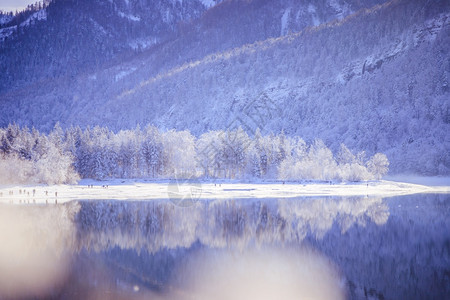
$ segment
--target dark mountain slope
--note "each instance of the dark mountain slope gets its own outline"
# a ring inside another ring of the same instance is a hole
[[[49,130],[57,120],[66,126],[77,124],[84,126],[102,124],[117,130],[150,123],[162,128],[188,129],[197,135],[209,130],[242,126],[251,133],[258,127],[267,132],[284,130],[287,134],[298,135],[309,141],[320,137],[333,149],[337,149],[341,141],[354,150],[367,150],[369,156],[376,152],[386,152],[391,162],[391,171],[396,172],[414,172],[426,174],[449,174],[450,122],[448,76],[450,76],[449,5],[446,1],[391,1],[384,4],[360,10],[342,19],[298,31],[275,37],[230,49],[230,45],[214,44],[214,33],[232,27],[237,36],[239,26],[229,13],[223,13],[225,25],[219,25],[217,30],[205,19],[211,12],[220,17],[220,9],[237,4],[225,2],[211,9],[185,34],[119,64],[94,72],[89,72],[73,78],[67,77],[3,94],[1,99],[5,112],[0,115],[2,125],[13,121]],[[249,11],[263,9],[267,3],[256,1],[262,5]],[[223,46],[225,50],[210,54],[212,50]]]
[[[53,0],[43,9],[36,8],[36,12],[25,19],[19,15],[3,26],[14,29],[10,35],[3,34],[5,39],[0,44],[0,67],[3,71],[0,75],[0,90],[6,90],[24,85],[30,82],[47,78],[57,78],[61,76],[74,76],[82,72],[104,68],[104,64],[113,59],[122,59],[157,44],[162,43],[175,35],[178,22],[188,22],[200,16],[207,8],[199,1],[182,1],[160,0],[154,1],[116,0],[112,1],[100,0]]]
[[[128,60],[142,51],[147,55],[154,53],[165,66],[172,66],[194,59],[199,59],[208,54],[240,46],[244,44],[282,35],[315,25],[344,17],[352,12],[372,4],[364,1],[364,6],[357,1],[293,1],[289,0],[271,1],[256,0],[250,1],[239,0],[217,1],[183,1],[161,0],[156,1],[118,0],[54,0],[46,2],[46,6],[37,6],[16,16],[0,29],[0,68],[5,71],[0,74],[0,91],[22,88],[31,82],[68,76],[74,76],[84,72],[92,72],[103,69],[107,66]],[[219,4],[208,9],[214,2]]]

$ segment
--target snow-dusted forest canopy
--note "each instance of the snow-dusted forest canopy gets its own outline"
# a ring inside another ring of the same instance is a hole
[[[10,125],[0,130],[0,181],[5,182],[74,183],[80,178],[93,178],[97,179],[118,178],[199,178],[311,180],[359,181],[364,180],[379,179],[388,172],[389,161],[384,154],[378,153],[371,157],[367,157],[364,152],[353,153],[342,143],[339,152],[333,154],[320,139],[309,145],[298,137],[288,137],[283,134],[262,135],[258,130],[254,136],[250,136],[240,128],[233,130],[207,132],[196,139],[189,131],[161,131],[152,126],[130,130],[123,130],[115,133],[105,127],[89,127],[83,130],[76,126],[63,131],[58,124],[47,136],[34,129],[22,128],[16,125]]]
[[[0,121],[0,128],[15,123],[49,133],[58,121],[63,128],[105,126],[114,131],[131,130],[138,124],[153,124],[162,130],[189,131],[197,137],[212,131],[221,131],[239,117],[242,127],[253,136],[255,127],[260,127],[264,135],[284,133],[288,138],[302,137],[309,147],[319,138],[336,155],[343,144],[356,153],[365,151],[370,157],[381,151],[389,157],[391,173],[412,173],[424,175],[450,175],[450,58],[450,2],[443,0],[373,0],[369,1],[341,0],[268,1],[264,0],[203,1],[141,0],[53,0],[43,9],[38,7],[17,19],[6,16],[0,28]],[[248,131],[246,125],[255,120],[255,113],[259,121]],[[297,174],[291,170],[283,174]]]

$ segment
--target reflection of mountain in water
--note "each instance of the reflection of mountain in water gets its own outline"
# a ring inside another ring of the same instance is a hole
[[[450,221],[448,217],[450,214],[449,195],[434,195],[421,194],[389,198],[383,201],[389,208],[390,215],[388,221],[382,227],[368,222],[364,228],[357,226],[351,228],[344,234],[332,230],[320,241],[309,239],[312,244],[338,264],[342,272],[346,275],[349,282],[350,293],[354,298],[383,299],[448,299],[450,291]]]
[[[79,234],[79,246],[100,252],[97,256],[115,257],[115,261],[121,261],[121,270],[128,269],[139,261],[138,275],[134,274],[135,278],[145,278],[148,287],[164,285],[171,276],[170,272],[185,261],[192,253],[202,249],[261,247],[265,245],[285,246],[308,245],[324,254],[338,266],[347,280],[347,287],[350,297],[355,299],[442,298],[450,293],[448,286],[450,272],[449,214],[448,195],[419,195],[386,199],[358,197],[346,198],[311,198],[272,200],[218,200],[201,202],[192,207],[180,208],[168,202],[159,201],[147,202],[80,202],[81,209],[76,220]]]
[[[188,261],[202,253],[214,256],[225,253],[233,253],[232,257],[249,250],[279,247],[297,250],[306,248],[324,255],[337,267],[346,279],[346,288],[351,299],[421,299],[428,298],[443,299],[450,294],[450,219],[449,195],[416,195],[384,199],[360,197],[340,198],[316,198],[249,200],[218,200],[202,201],[191,207],[178,207],[169,201],[78,201],[56,206],[35,206],[13,209],[19,212],[17,220],[30,219],[34,225],[23,227],[37,239],[47,242],[39,244],[36,249],[53,245],[48,241],[57,241],[58,253],[73,253],[72,267],[68,273],[62,289],[55,285],[53,296],[63,295],[63,298],[89,298],[89,291],[98,291],[100,286],[105,286],[105,293],[116,290],[126,294],[117,298],[129,298],[128,293],[135,293],[136,287],[161,294],[174,286],[173,278],[182,282],[184,277],[175,270],[188,269]],[[0,207],[0,213],[9,214],[10,208]],[[108,295],[99,293],[99,298]]]
[[[371,221],[381,225],[387,221],[389,214],[387,207],[380,198],[371,198],[354,197],[350,198],[308,198],[285,200],[218,200],[202,202],[190,207],[178,207],[167,201],[133,202],[113,201],[80,202],[81,208],[76,221],[78,228],[80,246],[98,251],[116,246],[123,249],[147,250],[152,253],[163,249],[171,249],[179,247],[188,247],[197,242],[208,247],[245,247],[252,244],[272,244],[300,242],[309,234],[321,239],[336,222],[343,233],[355,224],[364,224]]]

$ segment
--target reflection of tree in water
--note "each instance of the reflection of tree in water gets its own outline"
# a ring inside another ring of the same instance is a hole
[[[294,200],[279,200],[279,210],[280,216],[291,224],[296,224],[295,228],[292,228],[292,234],[304,238],[307,234],[311,234],[318,238],[322,238],[332,227],[334,223],[338,224],[344,234],[349,228],[355,224],[364,226],[368,220],[380,225],[385,224],[389,216],[388,207],[383,202],[381,198],[371,197],[373,198],[359,197],[347,197],[345,198],[325,198]]]
[[[347,276],[350,298],[357,299],[447,299],[450,292],[448,283],[449,277],[450,248],[449,237],[450,219],[448,219],[449,195],[427,195],[419,194],[383,199],[383,204],[389,207],[389,218],[382,226],[378,226],[376,222],[384,222],[384,216],[380,210],[371,211],[370,207],[367,212],[375,222],[366,222],[365,226],[354,226],[349,228],[343,233],[337,228],[331,229],[321,241],[308,239],[309,243],[339,265],[340,270]]]
[[[167,201],[135,202],[110,201],[80,202],[82,207],[77,219],[79,246],[99,251],[117,246],[124,249],[145,249],[152,253],[164,248],[189,247],[197,241],[208,247],[235,247],[242,248],[254,243],[259,244],[277,244],[289,242],[301,242],[308,234],[320,240],[336,223],[344,234],[353,224],[364,225],[369,221],[380,225],[385,223],[389,216],[388,208],[380,198],[351,197],[347,198],[317,198],[250,200],[221,200],[205,201],[191,207],[180,208]]]
[[[132,278],[149,288],[158,287],[168,281],[175,267],[182,265],[186,258],[200,249],[207,251],[226,251],[232,247],[237,251],[262,245],[287,246],[305,245],[323,254],[337,265],[346,278],[350,298],[407,299],[433,298],[440,299],[450,291],[446,288],[448,281],[449,243],[448,195],[414,195],[388,199],[360,197],[326,198],[216,200],[200,201],[191,207],[179,207],[168,201],[83,201],[49,206],[26,206],[8,209],[0,208],[0,217],[2,240],[7,240],[12,235],[27,232],[33,233],[28,239],[23,239],[23,249],[33,249],[35,255],[41,255],[32,266],[50,265],[45,258],[51,257],[53,265],[60,262],[59,255],[79,251],[75,256],[68,287],[73,285],[73,279],[87,285],[99,275],[91,270],[97,268],[106,274],[107,281],[116,284],[117,277],[126,282]],[[96,274],[84,283],[85,274]],[[11,248],[1,246],[0,253]]]

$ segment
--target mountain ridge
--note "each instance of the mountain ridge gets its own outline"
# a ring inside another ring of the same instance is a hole
[[[279,13],[278,25],[267,29],[266,36],[273,32],[277,36],[241,45],[241,41],[255,39],[258,35],[232,37],[244,23],[238,23],[226,13],[232,5],[239,5],[239,1],[225,1],[204,13],[224,18],[210,23],[201,18],[192,23],[191,31],[179,33],[174,39],[94,72],[86,72],[74,77],[46,81],[48,86],[12,91],[1,94],[6,113],[0,115],[0,126],[15,122],[49,131],[58,120],[65,127],[72,125],[93,126],[100,123],[114,130],[134,127],[138,124],[152,124],[162,129],[189,130],[197,136],[209,130],[227,129],[242,126],[251,134],[257,127],[265,131],[300,136],[308,142],[320,137],[333,151],[339,147],[338,140],[343,142],[354,151],[367,150],[369,155],[382,150],[388,155],[393,173],[412,172],[426,174],[449,174],[450,164],[448,135],[450,120],[448,79],[450,67],[448,57],[449,5],[444,1],[427,2],[394,0],[377,2],[369,8],[363,8],[345,17],[295,32],[282,33],[283,18],[289,3]],[[266,1],[256,1],[247,5],[259,5],[263,11],[269,7]],[[216,36],[223,33],[224,43],[216,43]],[[222,23],[229,24],[230,33],[225,33]],[[252,6],[253,15],[258,10]]]

